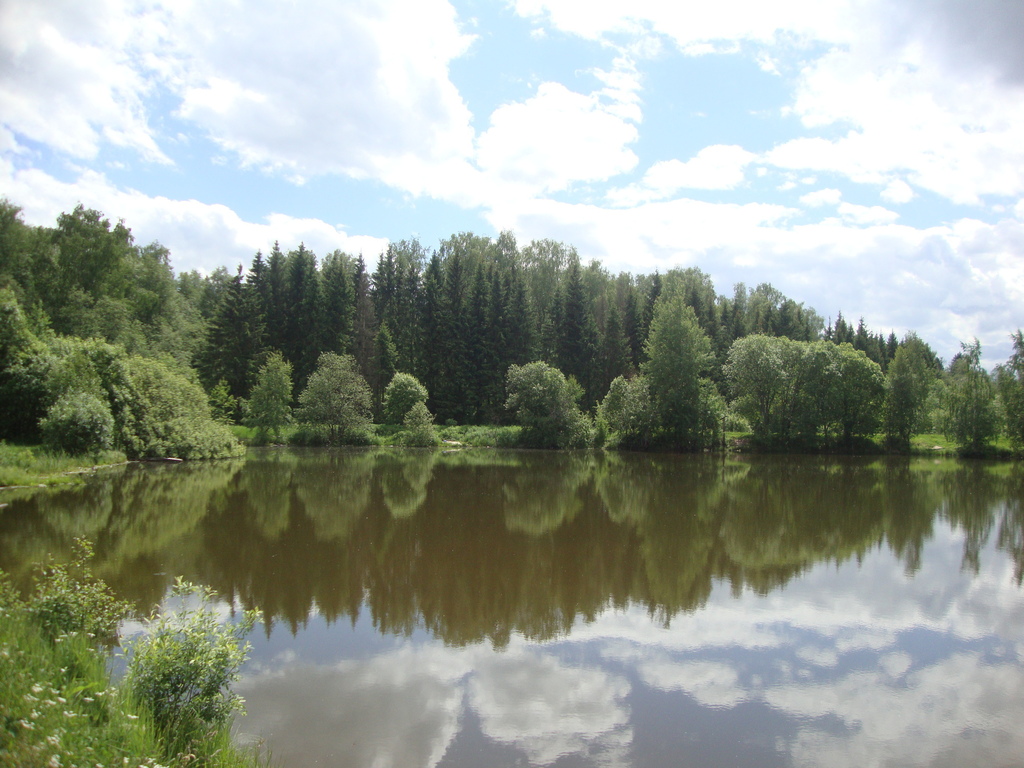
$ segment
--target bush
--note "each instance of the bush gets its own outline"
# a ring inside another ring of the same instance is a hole
[[[44,443],[48,448],[72,454],[98,453],[112,448],[114,435],[114,420],[108,404],[95,395],[87,392],[73,392],[61,396],[48,410],[40,425]]]
[[[413,406],[419,403],[425,403],[428,397],[428,392],[425,386],[415,377],[410,374],[400,372],[395,374],[385,390],[383,400],[383,408],[384,424],[396,424],[403,423]]]
[[[561,371],[543,362],[534,362],[523,366],[511,365],[507,374],[507,385],[508,397],[505,407],[515,413],[517,422],[523,427],[523,442],[531,447],[544,448],[584,448],[591,444],[591,423],[587,416],[580,411],[576,404],[583,393],[575,379],[567,379]]]
[[[649,384],[646,376],[638,376],[628,379],[620,376],[612,381],[607,394],[599,407],[600,420],[615,434],[614,443],[617,447],[630,448],[648,448],[655,423]]]
[[[30,612],[45,634],[50,638],[73,633],[84,633],[102,641],[113,641],[116,637],[119,623],[128,614],[128,605],[116,598],[107,584],[93,574],[88,564],[93,555],[91,544],[83,539],[76,539],[73,559],[67,564],[49,563],[36,580],[36,589],[31,603]]]
[[[219,739],[233,713],[242,709],[242,699],[228,688],[239,676],[239,671],[250,649],[244,638],[251,630],[259,616],[259,611],[246,611],[241,622],[231,625],[220,624],[216,613],[208,606],[215,596],[212,590],[179,580],[171,592],[173,596],[185,602],[198,599],[200,606],[152,616],[148,622],[148,633],[131,645],[125,685],[135,702],[148,711],[163,738],[166,756],[174,756]]]
[[[421,447],[437,446],[440,441],[434,423],[434,418],[427,408],[424,402],[416,402],[409,410],[404,417],[403,424],[408,431],[405,437],[405,443],[410,446]]]
[[[189,371],[180,369],[172,360],[128,357],[120,367],[120,375],[114,386],[115,400],[120,409],[121,435],[126,453],[132,458],[155,458],[172,456],[184,459],[222,458],[239,455],[243,450],[228,426],[213,419],[205,392]]]

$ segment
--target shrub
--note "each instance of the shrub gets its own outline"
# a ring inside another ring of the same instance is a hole
[[[383,409],[384,423],[391,424],[403,423],[406,416],[416,403],[425,403],[428,397],[428,392],[425,386],[415,377],[410,374],[400,372],[395,374],[385,390],[383,400]]]
[[[434,423],[434,418],[427,408],[424,402],[416,402],[409,410],[404,417],[403,424],[408,431],[405,437],[405,443],[410,446],[427,447],[438,445],[440,441]]]
[[[648,381],[645,376],[638,376],[628,379],[620,376],[612,381],[607,394],[599,407],[600,420],[608,426],[616,435],[616,445],[626,448],[645,448],[649,446],[654,426],[654,413]]]
[[[108,404],[95,395],[87,392],[72,392],[62,396],[48,409],[47,414],[39,423],[45,445],[51,449],[72,454],[96,453],[112,448],[114,433],[114,420]]]
[[[515,413],[517,421],[523,428],[523,440],[528,446],[542,448],[586,448],[591,443],[591,422],[579,409],[577,403],[583,392],[573,378],[566,378],[560,370],[543,362],[534,362],[523,366],[513,365],[508,369],[507,378],[508,397],[505,408]]]
[[[91,544],[83,539],[75,539],[74,558],[68,563],[49,563],[36,579],[36,589],[30,605],[30,612],[45,634],[51,638],[70,633],[83,633],[94,636],[98,641],[114,641],[119,624],[128,612],[128,605],[116,598],[107,584],[93,574],[88,564],[93,555]]]
[[[123,361],[121,375],[114,385],[114,398],[120,410],[121,435],[126,453],[132,458],[177,457],[185,459],[221,458],[240,454],[243,449],[233,436],[229,427],[213,419],[205,392],[189,371],[183,370],[170,359],[130,357]]]
[[[165,753],[170,756],[190,751],[197,745],[208,744],[222,734],[234,712],[242,710],[242,699],[228,687],[239,678],[239,671],[250,649],[244,638],[251,630],[259,616],[259,611],[246,611],[238,624],[221,624],[209,605],[215,596],[212,590],[178,580],[171,594],[184,603],[198,599],[200,606],[172,612],[154,614],[148,621],[148,633],[131,644],[125,686],[136,703],[148,711],[164,740]]]

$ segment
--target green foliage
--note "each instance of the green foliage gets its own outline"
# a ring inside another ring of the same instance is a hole
[[[886,376],[882,423],[888,445],[904,449],[909,448],[911,437],[919,431],[924,419],[928,395],[935,376],[931,368],[926,345],[913,334],[908,334],[890,362]]]
[[[835,364],[827,369],[827,378],[816,377],[825,387],[808,393],[810,397],[828,405],[828,410],[823,413],[820,425],[815,425],[815,431],[821,429],[828,433],[833,432],[840,438],[843,444],[849,446],[855,438],[869,436],[876,432],[880,419],[879,409],[884,393],[884,379],[880,366],[868,358],[867,354],[847,343],[841,344],[837,347],[827,342],[813,342],[810,348],[830,348],[835,350]]]
[[[120,375],[113,386],[113,398],[121,432],[121,442],[130,458],[176,457],[184,459],[220,458],[240,454],[243,449],[233,436],[229,427],[212,419],[206,394],[195,378],[180,370],[173,361],[138,357],[129,357],[118,362]]]
[[[736,340],[730,349],[724,371],[734,398],[734,408],[750,421],[755,437],[767,440],[782,433],[786,415],[791,411],[792,378],[796,376],[797,346],[790,339],[754,334]]]
[[[216,421],[227,424],[232,424],[235,420],[235,414],[239,406],[238,398],[232,396],[226,380],[221,379],[210,391],[208,396],[212,415]]]
[[[442,441],[474,447],[490,447],[513,448],[526,447],[522,435],[523,430],[520,426],[466,425],[446,426],[438,428],[438,434]]]
[[[1013,351],[1007,363],[997,369],[997,384],[1005,418],[1006,432],[1015,452],[1024,452],[1024,334],[1018,329],[1011,337]]]
[[[114,432],[114,420],[107,402],[88,392],[74,392],[62,396],[48,410],[40,425],[44,444],[50,449],[71,454],[97,454],[112,447]]]
[[[656,420],[655,439],[668,447],[685,450],[697,450],[711,446],[720,428],[720,416],[724,411],[724,403],[705,375],[710,369],[713,359],[711,341],[700,326],[693,308],[686,304],[681,295],[656,301],[645,351],[648,359],[642,367],[648,382]]]
[[[990,377],[980,364],[981,354],[981,344],[976,339],[971,343],[961,343],[961,353],[951,362],[947,375],[947,386],[944,399],[945,422],[944,433],[955,442],[961,451],[973,453],[982,451],[996,434],[998,426],[998,416],[995,406],[994,387]]]
[[[395,370],[409,371],[427,386],[429,407],[440,423],[508,423],[504,386],[509,365],[545,358],[581,385],[586,409],[616,377],[645,372],[652,409],[650,428],[610,429],[628,444],[692,449],[713,443],[721,427],[722,401],[706,380],[732,387],[734,413],[748,419],[757,439],[779,445],[815,446],[850,442],[882,426],[890,445],[907,447],[913,431],[944,428],[949,410],[934,376],[941,368],[927,344],[896,364],[902,344],[839,317],[823,331],[822,317],[765,283],[751,290],[738,283],[731,297],[718,294],[709,275],[696,268],[672,269],[663,275],[608,274],[596,261],[584,267],[573,246],[546,240],[519,247],[509,232],[494,239],[463,232],[444,240],[432,255],[416,241],[391,243],[371,273],[364,261],[336,251],[321,261],[302,244],[285,254],[277,244],[265,260],[258,252],[249,271],[173,274],[168,250],[159,244],[137,245],[128,226],[82,205],[58,217],[54,227],[28,227],[15,204],[0,203],[0,438],[39,441],[40,421],[57,401],[74,390],[107,401],[115,423],[115,441],[135,457],[170,452],[163,430],[136,423],[149,405],[129,406],[136,384],[126,380],[126,357],[157,357],[188,378],[187,368],[196,364],[218,420],[237,419],[242,398],[252,398],[258,367],[269,349],[281,349],[298,391],[304,389],[322,351],[353,354],[371,390],[374,413],[398,426],[408,410],[383,411],[384,387]],[[1019,450],[1024,450],[1022,375],[1008,363],[997,374],[999,414]],[[97,364],[97,350],[75,356],[55,333],[81,339],[94,337],[119,345],[110,368]],[[343,429],[310,420],[301,434],[318,442],[337,442]],[[191,428],[202,447],[173,450],[199,457],[238,449],[210,446],[208,430]],[[876,374],[865,359],[888,371],[882,404]],[[270,414],[259,438],[280,428],[278,417]],[[934,377],[921,405],[925,367]],[[761,333],[749,347],[731,347]]]
[[[404,442],[408,445],[419,447],[437,446],[440,442],[434,422],[434,418],[423,401],[417,401],[408,411],[403,420],[403,425],[407,431]]]
[[[517,421],[523,428],[522,442],[532,447],[557,448],[581,448],[590,445],[590,420],[579,410],[577,403],[583,392],[573,379],[567,379],[558,369],[543,362],[534,362],[523,366],[513,365],[508,369],[506,386],[508,394],[506,408],[514,413]]]
[[[296,415],[297,420],[326,433],[326,442],[336,444],[342,440],[351,440],[365,434],[371,423],[372,394],[366,380],[358,371],[355,359],[351,356],[323,353],[306,387],[299,397],[299,408]]]
[[[613,432],[613,442],[620,447],[634,449],[644,449],[650,446],[655,423],[655,418],[648,379],[642,375],[627,379],[620,375],[612,381],[608,392],[599,407],[599,417]]]
[[[38,485],[44,482],[48,484],[66,484],[80,482],[80,471],[95,465],[123,463],[126,455],[119,451],[106,451],[88,457],[88,465],[83,467],[84,461],[82,456],[69,456],[63,452],[55,454],[38,446],[27,446],[9,445],[0,440],[0,486]]]
[[[36,579],[36,588],[30,604],[30,612],[47,637],[53,638],[72,633],[82,633],[101,642],[115,640],[120,622],[128,612],[128,606],[116,598],[110,588],[92,573],[89,562],[93,555],[92,544],[82,539],[76,539],[73,559],[67,563],[50,562]]]
[[[428,396],[428,391],[419,380],[411,374],[399,372],[394,375],[384,392],[383,405],[384,424],[398,424],[403,422],[412,407],[418,403],[426,403]]]
[[[146,634],[131,644],[124,686],[135,701],[149,712],[157,729],[163,737],[166,757],[186,753],[216,737],[225,727],[233,713],[242,709],[242,698],[230,691],[230,684],[239,679],[239,670],[248,653],[249,645],[244,640],[259,616],[259,611],[246,611],[241,621],[234,624],[222,624],[210,604],[215,598],[214,591],[178,580],[171,594],[184,604],[198,600],[198,607],[183,607],[177,611],[155,614],[148,620]]]
[[[880,367],[848,343],[794,341],[788,338],[751,335],[735,341],[730,349],[724,372],[734,395],[733,410],[749,420],[756,438],[762,443],[776,445],[818,445],[822,440],[829,442],[840,441],[849,447],[855,438],[873,434],[877,427],[884,383]]]
[[[0,765],[21,768],[52,768],[56,766],[164,766],[171,768],[202,765],[208,768],[240,768],[261,763],[256,754],[245,752],[232,745],[227,727],[203,743],[192,740],[190,751],[167,749],[181,740],[162,740],[146,711],[140,711],[135,701],[111,683],[108,662],[109,648],[101,647],[100,641],[111,641],[126,608],[88,568],[89,545],[79,541],[73,562],[49,566],[39,575],[35,592],[25,600],[19,599],[4,573],[0,571]]]
[[[38,425],[50,402],[50,392],[47,382],[53,361],[44,343],[40,341],[32,331],[13,290],[4,287],[0,292],[0,435],[10,439],[34,439],[38,434]]]
[[[257,440],[262,441],[267,434],[272,434],[276,439],[280,439],[280,430],[291,421],[292,367],[279,352],[272,352],[259,372],[257,382],[244,406],[245,414],[244,424],[257,429]]]

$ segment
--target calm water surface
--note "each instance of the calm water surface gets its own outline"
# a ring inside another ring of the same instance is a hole
[[[246,460],[171,466],[133,466],[106,474],[77,489],[0,498],[0,567],[24,580],[48,552],[67,553],[75,535],[96,543],[98,571],[141,610],[160,602],[175,575],[210,585],[223,597],[225,618],[233,608],[260,607],[267,622],[252,636],[253,654],[238,689],[247,699],[248,715],[237,722],[239,739],[265,739],[279,765],[420,768],[436,766],[1024,766],[1024,473],[1019,466],[980,462],[794,457],[637,456],[485,451],[437,452],[253,450]]]

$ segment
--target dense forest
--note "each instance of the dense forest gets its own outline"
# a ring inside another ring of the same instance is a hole
[[[301,244],[285,253],[278,244],[232,271],[173,273],[168,250],[157,243],[138,245],[128,226],[80,205],[47,228],[26,225],[16,204],[0,200],[0,439],[49,442],[69,449],[113,445],[133,456],[216,456],[238,450],[226,424],[243,421],[274,431],[289,420],[329,427],[325,439],[343,440],[372,421],[400,421],[418,405],[421,424],[520,424],[525,445],[571,447],[602,443],[634,448],[701,449],[718,443],[726,429],[751,432],[756,442],[793,447],[853,446],[857,440],[880,433],[895,448],[907,448],[914,433],[945,432],[964,450],[978,450],[1003,433],[1019,451],[1024,443],[1024,338],[1014,332],[1014,355],[993,373],[981,369],[978,342],[970,342],[946,365],[917,335],[883,335],[838,314],[830,320],[766,284],[719,293],[708,275],[695,267],[645,275],[611,274],[596,261],[584,264],[572,246],[546,239],[520,246],[508,231],[493,239],[461,232],[428,249],[416,240],[392,242],[373,264],[340,250],[318,256]],[[396,410],[399,383],[404,386],[409,405]]]

